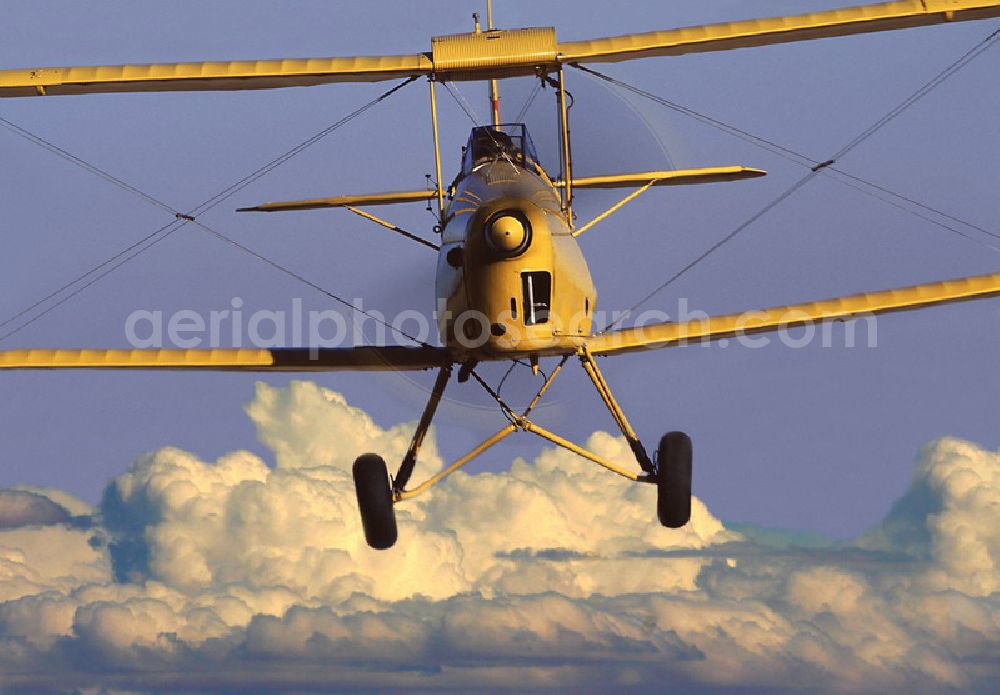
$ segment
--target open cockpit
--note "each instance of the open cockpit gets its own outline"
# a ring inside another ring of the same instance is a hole
[[[525,125],[521,123],[511,123],[494,126],[479,126],[472,129],[467,144],[463,149],[462,175],[466,176],[485,164],[506,161],[516,166],[533,170],[540,165],[536,150]]]

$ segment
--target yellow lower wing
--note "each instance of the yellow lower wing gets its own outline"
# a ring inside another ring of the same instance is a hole
[[[813,322],[920,308],[945,303],[1000,296],[1000,272],[903,288],[854,295],[822,301],[745,312],[680,323],[662,323],[619,330],[594,336],[588,343],[589,350],[596,355],[611,355],[634,351],[655,349],[697,341],[710,340],[783,329]]]
[[[0,352],[0,369],[99,369],[245,371],[258,372],[284,371],[297,372],[324,371],[411,371],[435,368],[450,363],[450,358],[444,347],[364,346],[347,348],[215,349],[163,349],[135,350],[59,349],[55,350],[35,349]]]

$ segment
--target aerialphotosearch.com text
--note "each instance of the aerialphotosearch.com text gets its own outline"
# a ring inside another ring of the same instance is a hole
[[[489,340],[493,324],[505,325],[504,344],[516,345],[520,331],[529,331],[510,315],[489,317],[472,310],[453,317],[443,305],[431,314],[408,308],[392,316],[365,307],[363,299],[354,299],[352,309],[305,310],[302,298],[292,298],[288,308],[247,310],[241,297],[234,297],[227,308],[207,310],[182,309],[168,313],[161,310],[138,309],[129,314],[124,325],[125,336],[131,346],[138,349],[252,348],[307,347],[324,349],[354,346],[438,342],[438,319],[455,325],[454,338],[463,348],[476,349]],[[656,338],[654,325],[671,322],[686,326],[678,342],[726,347],[734,343],[746,348],[759,349],[778,341],[787,348],[799,349],[814,345],[853,348],[859,346],[877,348],[877,317],[867,313],[844,321],[817,321],[794,309],[776,317],[772,311],[750,311],[724,318],[727,328],[722,339],[707,339],[703,335],[709,327],[718,338],[719,317],[711,319],[706,312],[691,309],[687,298],[680,298],[674,314],[656,308],[632,315],[618,311],[595,311],[591,317],[595,333],[609,325],[626,325],[633,331],[650,331],[650,336]],[[559,324],[559,311],[550,312],[547,323],[554,334],[567,334]],[[581,315],[568,318],[570,326],[580,325]],[[771,327],[765,333],[760,330],[762,322]]]

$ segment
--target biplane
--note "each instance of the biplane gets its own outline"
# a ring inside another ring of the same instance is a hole
[[[39,97],[93,93],[261,89],[314,86],[342,82],[427,80],[436,177],[429,189],[260,204],[242,211],[274,212],[343,207],[437,251],[436,316],[441,344],[359,346],[334,348],[102,350],[14,350],[0,353],[1,369],[236,370],[240,371],[437,370],[436,379],[407,451],[393,477],[380,454],[364,453],[354,462],[353,475],[365,537],[371,548],[386,549],[398,541],[394,506],[420,494],[517,431],[532,433],[635,482],[656,485],[658,522],[674,529],[688,524],[691,514],[692,442],[682,431],[665,433],[651,457],[598,367],[598,358],[828,321],[1000,295],[1000,272],[685,322],[594,329],[598,295],[577,237],[651,187],[741,181],[765,175],[763,170],[740,166],[579,176],[574,174],[564,70],[568,67],[708,52],[1000,17],[1000,3],[981,0],[901,0],[798,15],[681,28],[580,41],[559,41],[554,27],[495,29],[489,4],[487,24],[468,33],[433,37],[429,52],[405,55],[21,69],[0,71],[0,97]],[[565,364],[577,358],[631,448],[638,471],[598,455],[537,424],[530,416]],[[409,485],[421,447],[446,388],[457,368],[457,382],[479,381],[507,416],[507,425],[415,488]],[[443,182],[435,88],[439,83],[464,81],[488,82],[492,124],[473,128],[462,154],[460,169],[450,185]],[[531,76],[555,90],[559,140],[559,171],[543,168],[525,124],[501,122],[498,79]],[[521,361],[537,370],[541,358],[558,359],[527,407],[517,412],[477,374],[483,362]],[[433,241],[401,229],[367,211],[373,207],[418,202],[437,207]],[[625,199],[584,225],[578,225],[573,212],[574,191],[596,188],[634,189]]]

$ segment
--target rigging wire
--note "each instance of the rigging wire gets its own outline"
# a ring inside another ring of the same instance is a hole
[[[472,122],[475,127],[479,128],[479,123],[478,116],[474,109],[458,88],[457,86],[449,82],[443,82],[447,90]],[[497,149],[500,153],[500,157],[506,161],[512,168],[515,176],[520,176],[520,170],[515,164],[511,158],[510,154],[504,151],[494,133],[492,127],[487,127],[484,131],[493,142]]]
[[[151,242],[128,255],[122,253],[118,254],[113,258],[124,258],[110,266],[103,272],[93,277],[87,282],[61,298],[36,315],[0,336],[1,342],[25,329],[52,311],[61,306],[102,279],[115,270],[150,248],[163,241],[184,225],[175,222],[160,229],[162,230],[173,227],[170,231],[154,238],[158,231],[146,239],[153,238]],[[109,265],[111,259],[101,264],[102,268]],[[131,248],[135,248],[139,244],[134,244]],[[26,312],[22,312],[18,315],[22,315]]]
[[[514,370],[519,364],[519,360],[512,360],[510,364],[502,377],[495,388],[496,393],[500,394],[505,383],[510,376]]]
[[[981,231],[990,236],[1000,240],[1000,235],[987,230],[897,193],[870,182],[864,183],[871,188],[866,188],[853,182],[854,177],[847,173],[848,180],[833,178],[841,184],[867,195],[908,214],[923,220],[966,239],[982,245],[1000,254],[1000,246],[994,244],[989,241],[975,237],[940,220],[906,206],[899,201],[901,200],[967,226]],[[883,191],[888,195],[880,195],[879,191]]]
[[[500,395],[497,391],[492,388],[477,372],[474,368],[469,371],[471,375],[480,385],[494,400],[498,405],[502,413],[509,423],[518,427],[518,418],[516,414],[513,410]]]
[[[468,102],[464,96],[453,83],[447,81],[442,83],[448,92],[473,124],[478,127],[480,123],[478,116],[473,107]]]
[[[516,358],[511,360],[511,363],[495,388],[496,393],[499,394],[502,390],[505,383],[517,366],[521,366],[532,370],[532,365],[521,359]],[[548,374],[543,370],[539,369],[538,371],[544,381],[548,379]]]
[[[997,29],[956,60],[950,64],[916,91],[854,138],[828,159],[810,168],[809,172],[769,203],[666,280],[606,326],[600,333],[608,331],[629,315],[637,308],[666,288],[725,245],[765,215],[797,192],[822,172],[870,138],[894,119],[923,98],[934,89],[956,73],[994,44],[1000,37],[1000,29]],[[600,75],[591,69],[575,65],[582,70]]]
[[[227,243],[267,264],[285,274],[323,294],[346,307],[363,314],[379,323],[393,332],[398,333],[412,341],[424,347],[432,347],[429,343],[420,340],[400,328],[377,316],[338,296],[332,292],[313,282],[296,272],[261,254],[199,221],[195,220],[193,224],[222,241]]]
[[[26,129],[0,117],[0,124],[20,136],[153,205],[169,212],[175,216],[174,220],[118,252],[1,323],[0,327],[8,325],[77,285],[96,273],[98,275],[27,321],[0,336],[0,342],[14,335],[71,299],[118,268],[168,237],[189,223],[207,228],[195,218],[217,206],[247,186],[269,173],[309,147],[393,94],[417,78],[411,77],[388,90],[366,104],[218,193],[187,213],[182,213],[167,204]],[[244,247],[246,251],[270,263],[275,267],[328,296],[378,321],[378,318],[285,268]],[[230,242],[236,243],[210,228],[211,233]],[[421,343],[402,331],[397,331],[415,342]]]
[[[398,91],[416,80],[415,76],[402,81],[369,102],[294,147],[282,155],[274,159],[222,191],[192,210],[187,214],[195,217],[206,212],[288,161],[344,125],[366,112]]]
[[[809,168],[825,164],[802,153],[685,106],[679,104],[585,66],[572,64],[578,69],[615,86],[625,89],[725,133],[766,150],[798,165]],[[832,164],[828,164],[822,170],[834,173],[833,180],[879,200],[974,242],[983,244],[996,251],[1000,251],[998,247],[954,228],[939,220],[925,216],[916,211],[888,200],[879,193],[887,195],[989,236],[1000,239],[1000,234],[941,210],[851,173]],[[862,186],[853,185],[845,179],[849,179]]]
[[[518,123],[522,122],[542,87],[542,81],[538,80],[535,84],[526,101],[513,121]]]
[[[907,196],[894,191],[876,183],[863,179],[841,169],[832,166],[828,168],[837,174],[898,199],[980,232],[1000,240],[1000,234],[933,207]],[[840,181],[845,185],[853,187],[881,200],[905,210],[911,214],[915,215],[975,241],[983,241],[969,236],[943,223],[924,216],[917,212],[908,209],[898,204],[880,197],[874,192],[856,187],[846,181]],[[1000,251],[1000,248],[986,242],[990,248]]]
[[[181,226],[181,220],[177,219],[163,226],[109,258],[85,273],[68,282],[56,290],[43,297],[21,311],[0,323],[1,328],[13,322],[82,281],[95,272],[105,267],[134,249],[149,241],[175,225]],[[12,334],[0,335],[0,341]]]
[[[147,202],[172,214],[176,213],[171,207],[100,168],[91,164],[44,138],[0,116],[0,125],[20,137],[49,151],[54,154],[126,191],[143,199]]]

